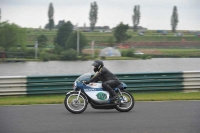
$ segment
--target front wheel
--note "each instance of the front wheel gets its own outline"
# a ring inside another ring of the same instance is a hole
[[[77,114],[84,112],[87,107],[87,103],[86,100],[82,94],[80,94],[78,99],[77,100],[78,94],[69,94],[67,95],[66,96],[64,102],[64,104],[67,110],[72,113]]]
[[[131,93],[130,93],[127,91],[123,90],[121,91],[122,95],[120,97],[120,104],[115,107],[115,109],[121,112],[127,112],[131,110],[134,106],[135,103],[134,98]]]

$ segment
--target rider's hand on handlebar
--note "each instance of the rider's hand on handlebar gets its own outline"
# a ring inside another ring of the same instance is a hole
[[[89,81],[84,81],[85,84],[89,84],[91,82]]]

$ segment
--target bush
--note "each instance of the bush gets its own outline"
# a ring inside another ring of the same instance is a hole
[[[101,60],[105,60],[107,58],[105,56],[101,56],[100,58]]]
[[[28,58],[34,58],[35,56],[35,49],[27,49],[25,52],[25,57]]]
[[[77,52],[75,50],[71,49],[64,52],[61,52],[61,60],[77,60]]]
[[[134,55],[134,51],[132,51],[131,49],[127,51],[126,56],[129,57],[133,57]]]
[[[121,51],[122,58],[123,57],[134,57],[134,51],[136,50],[132,49],[127,49],[129,50],[125,50]]]
[[[63,52],[63,48],[57,44],[55,44],[55,46],[53,50],[54,53],[56,54],[60,54],[61,52],[62,50]]]
[[[92,59],[92,55],[88,54],[82,54],[80,59],[83,60],[87,60]]]
[[[42,60],[45,61],[49,61],[50,59],[49,60],[49,55],[50,54],[46,53],[42,56]]]
[[[50,60],[49,57],[49,53],[47,53],[47,52],[43,50],[44,51],[40,51],[39,53],[39,57],[44,61],[49,61]]]
[[[149,55],[136,55],[133,57],[144,59],[144,60],[147,59],[151,59],[151,56]]]
[[[53,54],[49,54],[49,59],[52,60],[59,60],[59,58],[60,60],[59,55]]]
[[[51,50],[40,50],[39,53],[39,57],[44,61],[55,60],[59,60],[59,58],[60,60],[59,55],[53,54]]]

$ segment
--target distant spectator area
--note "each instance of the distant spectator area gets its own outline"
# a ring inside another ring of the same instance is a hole
[[[117,49],[113,47],[107,47],[103,49],[100,51],[100,52],[99,56],[106,57],[120,57],[121,55],[120,51]]]

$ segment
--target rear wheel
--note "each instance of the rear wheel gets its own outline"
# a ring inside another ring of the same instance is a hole
[[[121,112],[127,112],[131,110],[134,106],[135,103],[134,98],[131,93],[127,92],[129,91],[122,90],[122,92],[121,90],[122,96],[121,95],[119,101],[120,99],[120,104],[115,107],[115,109]]]
[[[80,94],[78,99],[77,100],[78,94],[69,94],[67,95],[66,96],[64,102],[64,104],[67,110],[72,113],[76,114],[84,112],[87,107],[87,103],[86,100],[82,94]]]

